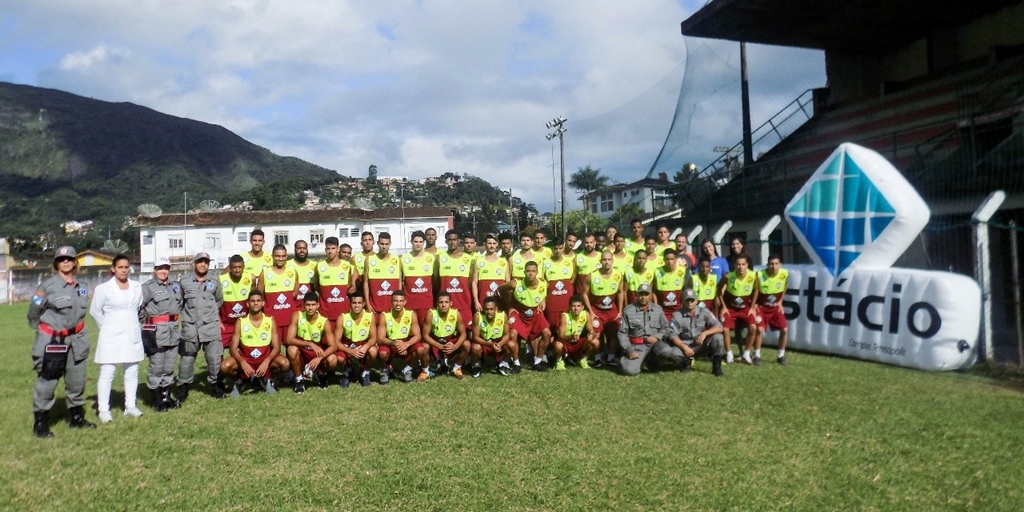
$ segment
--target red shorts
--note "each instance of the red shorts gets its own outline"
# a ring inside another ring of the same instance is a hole
[[[706,300],[701,300],[699,306],[703,307],[714,313],[716,311],[714,299],[710,299]]]
[[[433,359],[436,360],[440,359],[444,355],[441,350],[431,345],[430,348]],[[437,340],[443,344],[452,343],[456,340],[440,339],[442,340]]]
[[[617,333],[620,324],[620,320],[616,319],[618,312],[618,308],[614,306],[611,310],[606,310],[594,309],[593,318],[600,321],[600,325],[592,325],[593,332],[600,333],[606,330],[611,334]]]
[[[750,314],[750,309],[736,310],[727,308],[727,313],[728,313],[722,322],[723,326],[726,330],[741,329],[745,327],[756,326],[759,319]]]
[[[560,324],[562,314],[568,312],[568,310],[560,311],[554,311],[550,309],[546,309],[544,313],[545,318],[550,326],[556,326]]]
[[[502,357],[503,353],[489,346],[481,345],[481,358],[488,357],[492,357],[495,361],[500,362]]]
[[[516,331],[521,339],[531,341],[542,335],[542,331],[550,327],[544,315],[535,313],[530,317],[525,317],[517,310],[513,310],[508,316],[508,324],[511,329]]]
[[[284,342],[287,338],[288,331],[289,325],[277,325],[276,327],[279,338],[279,342],[284,346]]]
[[[587,337],[581,337],[574,343],[567,341],[562,341],[565,355],[571,356],[575,358],[583,357],[584,349],[587,344]]]
[[[305,347],[299,347],[300,357],[300,364],[305,365],[312,361],[316,357],[317,357],[314,351]],[[317,345],[319,345],[321,349],[326,350],[330,347],[325,346],[325,345],[321,343]],[[343,353],[336,353],[343,358],[346,355]]]
[[[254,370],[261,365],[269,358],[271,357],[271,347],[270,345],[262,347],[246,347],[240,345],[238,349],[239,353],[244,361],[248,363]],[[258,355],[254,357],[251,353],[258,351]]]
[[[226,349],[230,347],[231,342],[234,332],[234,325],[227,326],[222,323],[220,331],[221,336],[221,340],[222,346]]]
[[[408,348],[405,356],[398,355],[396,350],[394,347],[385,345],[378,345],[378,350],[380,355],[386,358],[389,363],[396,357],[406,362],[411,361],[412,354],[419,350],[423,346],[423,342],[417,342]],[[405,340],[396,340],[400,342]]]
[[[760,327],[761,327],[767,330],[768,327],[778,330],[787,329],[788,325],[784,312],[781,308],[772,307],[770,308],[764,307],[763,309],[759,306],[758,313],[761,318]]]

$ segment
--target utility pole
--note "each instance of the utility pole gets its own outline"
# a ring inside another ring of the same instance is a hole
[[[749,166],[753,164],[753,156],[750,111],[750,105],[748,75],[746,52],[746,46],[745,42],[741,42],[740,48],[741,68],[741,90],[742,112],[743,138],[743,147],[744,167]]]
[[[560,116],[547,123],[546,128],[555,130],[545,136],[549,141],[556,137],[559,139],[560,151],[561,187],[561,239],[563,243],[567,235],[567,227],[565,206],[566,204],[566,183],[565,172],[564,149],[564,133],[568,130],[564,125],[568,120]]]

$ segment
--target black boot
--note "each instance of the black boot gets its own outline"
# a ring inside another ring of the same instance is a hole
[[[70,428],[89,428],[91,429],[96,428],[96,424],[88,421],[84,417],[84,411],[82,406],[78,406],[70,408],[70,415],[71,413],[70,424]]]
[[[714,376],[719,377],[724,376],[722,369],[722,365],[723,357],[717,355],[712,357],[712,372]]]
[[[169,393],[165,387],[159,387],[153,391],[154,398],[153,399],[153,407],[156,412],[165,412],[169,409],[168,398]]]
[[[34,413],[35,421],[34,420],[33,432],[36,437],[41,438],[45,438],[54,437],[48,426],[49,416],[48,411],[40,411]]]
[[[178,408],[180,408],[180,404],[178,402],[174,397],[171,391],[171,386],[165,386],[161,388],[163,401],[164,401],[167,410]]]
[[[690,372],[692,368],[693,358],[688,357],[684,357],[681,368],[681,371],[685,373],[686,372]]]
[[[225,388],[224,383],[222,377],[218,377],[216,381],[212,384],[211,389],[211,395],[216,399],[220,399],[225,398]]]
[[[190,385],[189,383],[183,383],[178,385],[176,394],[177,398],[175,408],[180,408],[183,403],[185,402],[188,397],[189,393]]]

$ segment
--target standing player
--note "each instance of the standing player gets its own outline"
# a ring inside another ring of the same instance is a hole
[[[565,370],[564,356],[567,355],[575,359],[580,368],[585,369],[589,368],[588,358],[596,353],[600,346],[599,334],[595,328],[596,321],[592,321],[584,306],[583,298],[575,294],[570,300],[570,310],[561,314],[557,332],[554,339],[555,370]],[[616,335],[615,344],[618,340]]]
[[[576,256],[577,280],[577,284],[581,286],[585,277],[600,267],[601,253],[596,250],[597,243],[596,236],[592,233],[587,233],[583,238],[582,251]]]
[[[532,367],[535,371],[543,372],[548,370],[543,363],[543,358],[551,339],[551,331],[544,315],[547,291],[546,284],[538,278],[538,265],[532,261],[525,263],[525,277],[521,279],[513,279],[498,289],[506,304],[511,305],[512,312],[508,315],[512,342],[518,346],[520,338],[530,345],[534,359]],[[513,373],[519,373],[522,369],[517,356],[513,361]]]
[[[319,298],[316,292],[309,292],[302,297],[302,310],[294,312],[288,329],[285,343],[287,356],[296,381],[294,389],[295,394],[302,394],[306,388],[304,379],[315,375],[318,386],[322,389],[326,389],[338,363],[338,358],[335,354],[337,346],[333,332],[325,316],[319,314]]]
[[[336,353],[341,361],[342,367],[341,385],[346,388],[358,361],[361,372],[360,377],[361,386],[366,387],[370,385],[370,370],[374,361],[378,359],[377,338],[377,327],[375,323],[373,314],[365,311],[365,300],[361,295],[353,294],[348,298],[351,305],[351,311],[343,314],[339,317],[335,329],[335,338],[338,342],[338,349]],[[381,366],[383,370],[387,364],[386,358],[381,358]],[[388,380],[382,374],[383,384]]]
[[[243,389],[239,381],[262,387],[268,394],[276,394],[272,376],[274,371],[288,371],[288,362],[280,352],[281,344],[272,318],[263,313],[264,299],[262,293],[257,289],[250,293],[248,300],[248,315],[237,320],[229,350],[231,357],[223,360],[218,366],[222,375],[236,377],[231,396],[238,397]]]
[[[498,308],[499,297],[495,296],[490,296],[484,299],[482,310],[476,314],[472,332],[473,340],[471,349],[472,365],[471,374],[474,378],[479,377],[482,370],[482,357],[489,356],[496,360],[498,373],[507,377],[510,373],[510,367],[506,357],[515,361],[518,357],[519,344],[511,339],[506,314]]]
[[[699,261],[698,266],[698,274],[692,277],[692,286],[700,307],[705,308],[714,314],[718,309],[717,303],[718,289],[718,278],[711,270],[711,261],[707,256],[702,256]]]
[[[425,239],[425,251],[432,255],[437,255],[438,249],[436,245],[437,235],[437,230],[433,228],[428,228],[424,231]]]
[[[682,291],[690,286],[690,274],[684,263],[680,265],[675,251],[664,251],[664,265],[657,270],[655,278],[654,287],[656,294],[657,302],[665,314],[667,320],[671,321],[672,313],[679,310],[683,307],[682,300]]]
[[[544,259],[550,258],[553,250],[547,246],[548,238],[546,231],[540,228],[535,230],[533,238],[534,240],[533,246],[533,251],[538,254]],[[542,264],[540,261],[538,264]]]
[[[547,284],[547,297],[545,311],[546,318],[550,326],[557,326],[561,319],[561,315],[569,310],[570,306],[569,300],[575,293],[574,281],[576,276],[575,261],[571,254],[565,255],[568,247],[562,244],[556,243],[552,251],[551,257],[544,261],[542,277]]]
[[[426,319],[423,323],[421,331],[425,342],[430,346],[433,358],[437,363],[440,373],[450,366],[452,375],[461,380],[464,376],[461,368],[470,354],[469,344],[467,340],[465,323],[460,317],[462,312],[452,307],[452,299],[448,292],[443,291],[438,294],[436,309],[431,309]]]
[[[183,298],[181,329],[181,341],[177,391],[178,401],[181,405],[187,399],[194,376],[195,360],[199,350],[203,350],[207,363],[208,381],[211,385],[211,394],[216,398],[224,398],[224,389],[219,373],[224,348],[220,342],[220,311],[223,300],[223,296],[219,281],[208,275],[210,260],[209,253],[199,252],[194,259],[194,267],[191,275],[181,277],[178,282]]]
[[[296,271],[299,285],[298,290],[298,294],[300,298],[307,293],[314,291],[316,276],[317,262],[308,258],[308,245],[306,241],[299,240],[294,243],[294,257],[288,262]],[[337,241],[336,237],[328,237],[333,238]]]
[[[378,235],[377,245],[379,249],[378,253],[366,257],[364,269],[362,273],[364,277],[363,294],[367,301],[367,310],[372,313],[387,311],[391,306],[390,296],[401,288],[402,283],[401,262],[398,256],[390,254],[391,237],[389,233],[383,232]],[[403,308],[406,302],[403,294]]]
[[[781,257],[775,253],[769,256],[766,269],[757,272],[758,289],[757,298],[757,310],[761,320],[759,325],[753,360],[754,364],[760,364],[760,351],[763,341],[764,334],[769,327],[779,331],[778,354],[777,363],[784,366],[788,365],[785,356],[785,352],[788,335],[788,326],[783,307],[783,301],[788,285],[788,270],[782,268]]]
[[[374,237],[372,233],[368,231],[364,231],[361,235],[360,240],[360,245],[361,249],[359,253],[355,254],[351,260],[354,265],[358,276],[357,288],[362,291],[365,278],[363,274],[365,270],[365,265],[366,259],[374,254],[373,248],[374,246]]]
[[[627,239],[624,248],[627,253],[634,254],[638,251],[645,248],[645,239],[643,235],[644,227],[642,222],[639,218],[635,218],[630,221],[631,237]]]
[[[542,255],[533,250],[533,238],[527,233],[520,234],[520,247],[509,259],[511,270],[511,277],[517,279],[521,279],[525,277],[525,265],[529,262],[535,262],[539,267],[543,259]]]
[[[583,282],[581,293],[584,304],[590,315],[600,327],[596,328],[591,327],[604,341],[606,358],[608,366],[615,366],[616,362],[619,324],[622,312],[625,306],[625,293],[624,276],[613,267],[613,257],[611,252],[606,250],[602,253],[601,266],[598,270],[591,273]],[[594,364],[600,365],[600,354]]]
[[[406,294],[406,309],[412,310],[417,316],[417,322],[421,324],[425,321],[433,302],[434,288],[433,277],[435,266],[436,256],[425,251],[425,234],[421,231],[414,231],[411,236],[412,251],[401,257],[401,269],[404,281],[403,289]]]
[[[496,296],[498,288],[509,279],[509,268],[508,261],[497,253],[498,241],[493,235],[489,234],[485,236],[485,253],[477,258],[471,278],[475,311],[482,311],[484,301],[487,297]]]
[[[284,245],[278,244],[272,249],[273,265],[262,272],[258,284],[258,289],[264,294],[265,308],[269,305],[269,310],[265,312],[273,318],[278,331],[278,340],[286,340],[293,313],[296,309],[298,282],[296,270],[287,264],[287,250]]]
[[[250,251],[242,254],[245,273],[255,280],[259,278],[264,269],[273,265],[272,255],[263,251],[265,241],[265,235],[263,231],[259,229],[254,229],[250,234]]]
[[[472,307],[473,303],[470,278],[473,266],[471,257],[463,252],[458,232],[454,230],[448,230],[445,234],[445,241],[448,248],[447,252],[438,255],[436,275],[438,280],[438,290],[446,292],[450,295],[452,302],[452,307],[458,310],[464,327],[468,329],[472,316]]]
[[[222,291],[223,300],[219,309],[221,341],[222,345],[225,350],[229,348],[237,319],[245,316],[248,312],[247,306],[249,293],[254,289],[255,277],[245,272],[243,256],[234,255],[229,258],[228,272],[220,274],[219,279]]]
[[[742,355],[744,363],[750,365],[754,364],[749,354],[757,334],[757,306],[756,302],[757,284],[757,278],[754,272],[749,271],[749,257],[744,253],[740,253],[734,258],[735,270],[728,273],[725,282],[721,283],[719,292],[721,299],[720,315],[724,329],[724,341],[727,363],[733,362],[734,356],[731,350],[731,331],[735,328],[738,334],[744,326],[748,330]]]
[[[675,243],[669,240],[669,234],[670,236],[669,228],[665,225],[659,225],[656,230],[657,240],[657,244],[655,248],[656,254],[657,252],[659,262],[663,262],[666,251],[675,252],[676,248]]]
[[[477,248],[478,248],[477,240],[474,234],[470,233],[470,234],[463,235],[462,239],[463,245],[463,251],[470,257],[474,266],[479,255]]]
[[[648,253],[645,249],[640,249],[633,254],[633,262],[629,269],[623,274],[626,282],[627,298],[627,303],[632,303],[636,301],[636,295],[640,285],[645,283],[653,287],[656,276],[657,267],[648,261]]]
[[[506,231],[499,234],[498,238],[499,246],[501,250],[500,256],[504,258],[508,259],[514,254],[512,237],[511,233]]]
[[[380,384],[387,384],[391,368],[391,361],[396,357],[400,359],[406,364],[400,374],[403,382],[412,382],[413,362],[419,362],[421,372],[416,380],[424,381],[429,378],[429,362],[428,347],[421,342],[421,331],[412,311],[405,309],[406,298],[403,291],[398,290],[390,295],[391,308],[382,312],[379,316],[378,328],[379,356],[387,361],[382,370]]]
[[[329,328],[333,330],[338,317],[349,311],[350,307],[348,300],[348,296],[356,291],[357,273],[353,264],[340,256],[339,238],[331,236],[325,240],[325,247],[326,259],[316,265],[316,284],[319,291],[319,314],[327,318]]]
[[[627,253],[625,250],[625,238],[623,234],[616,233],[613,238],[614,242],[612,253],[613,259],[613,268],[623,274],[629,269],[632,264],[633,258],[633,254]]]

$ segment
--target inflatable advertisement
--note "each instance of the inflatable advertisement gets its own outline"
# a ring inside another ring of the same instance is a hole
[[[981,314],[981,289],[971,277],[945,272],[890,268],[928,223],[931,211],[899,171],[877,152],[845,142],[823,163],[785,208],[786,221],[816,265],[789,265],[789,280],[784,305],[789,323],[789,348],[840,355],[925,370],[952,370],[970,367],[976,360]]]

